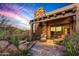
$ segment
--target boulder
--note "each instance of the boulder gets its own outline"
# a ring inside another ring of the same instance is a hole
[[[18,46],[20,50],[26,50],[27,48],[27,43],[22,43],[24,44],[21,44]]]
[[[0,41],[0,52],[1,52],[5,49],[6,49],[9,44],[9,42],[7,41]]]
[[[26,40],[23,40],[19,41],[19,44],[26,43],[28,41]]]
[[[44,37],[39,40],[42,42],[46,42],[46,37],[45,39]]]
[[[15,54],[15,53],[19,51],[15,45],[11,44],[12,45],[8,46],[8,49],[7,47],[5,51],[11,53]]]

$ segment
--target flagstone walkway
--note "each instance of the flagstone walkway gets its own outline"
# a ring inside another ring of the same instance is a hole
[[[38,41],[35,45],[35,46],[31,48],[32,55],[35,56],[61,56],[65,54],[65,48],[62,46],[54,44],[50,45],[51,44],[46,45],[47,43],[46,44]]]

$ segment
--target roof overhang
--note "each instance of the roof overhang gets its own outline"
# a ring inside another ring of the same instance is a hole
[[[55,17],[53,17],[49,19],[40,20],[40,21],[31,22],[31,24],[37,23],[50,21],[58,19],[60,19],[68,17],[75,16],[77,14],[74,13],[72,14],[66,14],[61,16]]]

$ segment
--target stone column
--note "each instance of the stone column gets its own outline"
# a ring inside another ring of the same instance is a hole
[[[76,33],[79,33],[79,5],[77,6],[76,15]]]
[[[52,39],[49,37],[51,36],[50,33],[50,25],[48,25],[48,34],[47,32],[48,36],[48,39]]]
[[[41,41],[46,41],[47,37],[47,30],[46,23],[43,23],[42,32],[41,37]]]

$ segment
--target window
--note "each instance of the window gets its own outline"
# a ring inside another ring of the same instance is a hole
[[[51,31],[55,31],[55,27],[51,27]]]
[[[62,27],[60,26],[56,27],[51,27],[51,31],[55,31],[53,32],[57,31],[55,32],[62,31]]]
[[[61,27],[56,27],[56,31],[62,31],[62,27],[60,26]]]

